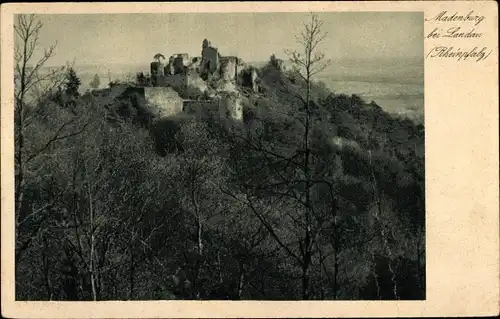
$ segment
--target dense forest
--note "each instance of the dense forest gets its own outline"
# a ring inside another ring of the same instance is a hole
[[[152,118],[144,101],[137,95],[117,98],[113,87],[80,95],[77,70],[62,68],[41,77],[37,73],[53,53],[50,47],[40,61],[29,61],[42,25],[32,16],[21,16],[16,27],[19,45],[16,54],[15,133],[16,300],[149,300],[162,299],[299,300],[370,300],[425,299],[425,216],[424,127],[406,119],[392,117],[374,102],[332,92],[312,77],[322,69],[323,55],[312,55],[315,46],[306,41],[318,39],[321,23],[314,16],[302,35],[306,57],[291,52],[291,61],[304,69],[282,70],[273,55],[268,64],[258,70],[261,92],[247,95],[243,122],[209,114],[195,115],[182,114],[164,119]],[[33,92],[42,79],[51,86]]]

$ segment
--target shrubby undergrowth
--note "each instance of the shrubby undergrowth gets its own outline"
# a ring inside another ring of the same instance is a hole
[[[208,113],[198,116],[182,114],[166,119],[155,119],[142,96],[120,85],[79,96],[77,75],[73,69],[59,89],[29,103],[24,99],[30,79],[21,71],[16,97],[15,127],[16,141],[16,300],[257,299],[262,300],[331,299],[425,299],[425,218],[424,127],[407,120],[393,118],[374,102],[368,103],[355,95],[349,96],[331,92],[323,86],[282,68],[276,58],[259,70],[260,92],[246,95],[243,121],[235,121]],[[22,16],[20,28],[31,26]]]
[[[185,298],[216,299],[302,299],[300,288],[302,249],[298,235],[304,226],[299,196],[303,188],[297,155],[301,152],[302,127],[296,118],[300,106],[283,87],[289,79],[270,65],[260,70],[266,94],[256,94],[246,107],[244,123],[221,118],[197,118],[185,115],[154,122],[146,120],[139,97],[122,100],[106,98],[112,91],[84,95],[72,109],[53,102],[37,106],[38,113],[26,134],[26,151],[36,153],[62,122],[72,122],[65,129],[68,133],[84,129],[82,133],[52,143],[26,166],[25,205],[19,213],[22,221],[35,210],[43,208],[43,213],[22,225],[18,237],[17,297],[21,299],[92,300],[91,271],[97,300]],[[425,282],[424,211],[424,129],[410,122],[392,118],[376,104],[363,102],[359,97],[325,92],[324,88],[313,88],[316,109],[311,136],[313,186],[311,190],[315,234],[308,273],[310,299],[423,299]],[[21,244],[36,233],[26,246]],[[294,90],[303,90],[298,82]]]

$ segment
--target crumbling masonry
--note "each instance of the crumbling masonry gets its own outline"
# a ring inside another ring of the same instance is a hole
[[[166,65],[156,60],[150,64],[151,78],[152,85],[155,87],[170,87],[176,90],[181,90],[191,87],[197,88],[201,91],[206,93],[208,88],[207,84],[205,80],[210,76],[220,79],[225,83],[239,84],[250,88],[255,92],[259,91],[256,84],[257,74],[255,69],[247,67],[241,58],[234,56],[221,56],[218,49],[211,44],[209,40],[204,39],[202,43],[201,57],[191,57],[186,53],[178,53],[170,56]],[[208,100],[203,103],[194,104],[186,101],[189,105],[185,110],[191,112],[194,105],[213,108],[222,107],[226,109],[219,112],[227,115],[235,119],[241,120],[242,116],[241,100],[233,96],[231,99],[227,98],[221,98],[224,100],[212,101]]]

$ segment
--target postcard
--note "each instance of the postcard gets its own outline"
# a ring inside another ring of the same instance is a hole
[[[348,1],[344,2],[20,3],[1,6],[1,98],[2,316],[12,318],[226,318],[482,316],[499,314],[499,245],[498,6],[492,1]]]

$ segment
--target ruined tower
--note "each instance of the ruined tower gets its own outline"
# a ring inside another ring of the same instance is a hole
[[[150,70],[151,78],[153,86],[156,86],[158,82],[158,78],[165,76],[164,75],[164,67],[163,63],[156,61],[150,63]]]
[[[206,39],[203,40],[202,49],[208,48],[210,46],[210,42]]]
[[[211,42],[206,39],[204,39],[202,45],[202,62],[201,69],[209,73],[214,73],[219,67],[219,53],[217,48],[211,46]]]

